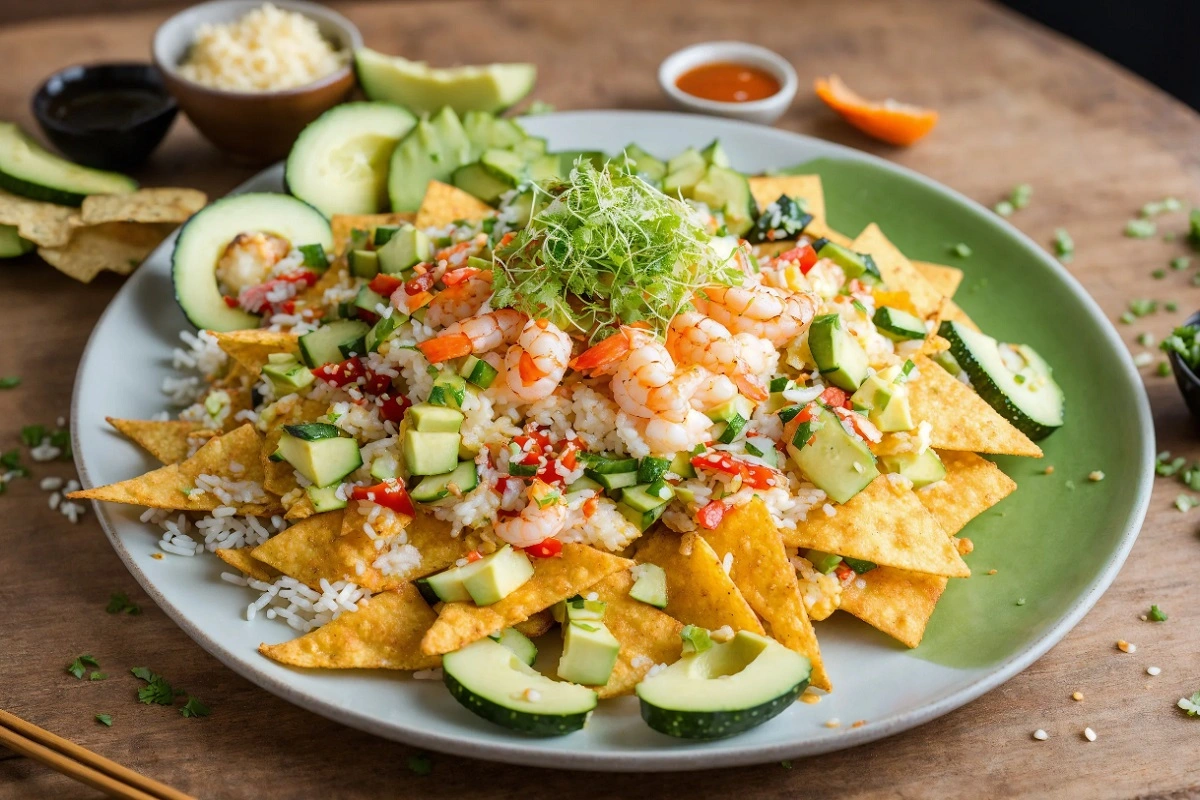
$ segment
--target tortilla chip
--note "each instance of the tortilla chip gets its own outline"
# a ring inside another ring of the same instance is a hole
[[[306,668],[419,670],[440,666],[440,657],[423,654],[420,650],[421,638],[437,617],[424,601],[415,586],[409,583],[395,590],[373,595],[367,601],[361,601],[357,611],[343,613],[335,619],[298,638],[276,645],[261,644],[258,652],[280,663]]]
[[[981,453],[1041,457],[1042,449],[1014,427],[971,389],[925,356],[916,354],[913,359],[919,370],[918,378],[909,382],[910,406],[914,420],[928,422],[932,428],[931,445],[940,450],[967,451]]]
[[[956,534],[972,519],[1016,490],[1017,484],[995,464],[971,452],[942,451],[938,453],[948,471],[945,479],[917,490],[916,494],[919,501],[938,521],[944,531],[952,535]]]
[[[344,214],[335,214],[330,219],[334,243],[334,254],[342,255],[350,238],[351,231],[357,229],[369,232],[380,226],[397,225],[415,220],[415,214],[408,212],[352,215]]]
[[[952,297],[963,280],[963,270],[954,267],[915,260],[911,262],[913,266],[939,294],[947,298]]]
[[[281,497],[287,496],[296,497],[287,506],[288,513],[292,515],[293,509],[299,509],[290,519],[305,518],[313,513],[311,501],[306,493],[294,494],[299,487],[293,466],[285,461],[271,461],[270,456],[277,450],[283,426],[314,421],[325,413],[329,403],[308,398],[300,399],[298,395],[289,405],[282,403],[275,406],[276,412],[267,425],[259,458],[264,472],[264,489]],[[306,505],[310,513],[303,513]]]
[[[783,645],[809,658],[812,665],[812,686],[827,690],[833,688],[821,659],[819,646],[800,593],[795,569],[789,559],[778,530],[761,500],[755,497],[751,502],[728,513],[715,530],[701,532],[720,558],[732,553],[733,560],[730,577],[753,609],[771,628],[771,635]]]
[[[935,314],[941,305],[943,297],[896,247],[884,235],[878,226],[872,222],[854,241],[851,246],[853,250],[872,255],[882,275],[884,286],[890,291],[907,291],[918,315],[923,319]]]
[[[968,577],[971,573],[951,539],[909,486],[894,482],[886,475],[881,475],[846,503],[834,507],[835,513],[831,517],[815,508],[793,529],[783,529],[783,540],[789,547],[808,548],[918,572],[954,577]]]
[[[295,299],[298,308],[318,307],[322,305],[325,294],[329,289],[342,285],[344,279],[348,279],[348,267],[344,256],[333,261],[328,268],[318,279],[316,283],[302,291]]]
[[[68,497],[75,499],[90,499],[183,511],[209,511],[226,504],[211,492],[190,493],[196,486],[196,479],[203,474],[213,475],[233,481],[251,481],[262,485],[263,474],[258,455],[262,440],[252,425],[245,424],[233,431],[211,439],[191,457],[177,464],[169,465],[126,481],[71,493]],[[277,499],[264,495],[259,502],[233,504],[239,514],[269,516],[283,511]],[[234,474],[229,467],[231,463],[242,465],[241,472]]]
[[[259,561],[252,556],[249,548],[222,548],[215,551],[216,555],[223,561],[251,578],[266,582],[272,582],[279,576],[279,572],[265,563]]]
[[[561,557],[533,559],[534,575],[523,585],[495,604],[481,607],[468,603],[454,602],[443,605],[437,620],[422,641],[422,652],[439,655],[456,650],[472,642],[516,624],[564,599],[580,593],[617,571],[633,566],[633,562],[585,545],[564,543]]]
[[[811,237],[824,235],[827,231],[825,203],[820,175],[803,175],[756,176],[748,178],[750,189],[760,211],[779,199],[782,194],[796,200],[803,200],[809,213],[813,215],[813,219],[804,231]]]
[[[335,546],[342,529],[342,511],[334,511],[315,515],[295,524],[253,549],[250,554],[256,560],[311,587],[318,587],[322,578],[331,583],[341,580],[356,580],[353,563],[347,563],[342,554]]]
[[[63,273],[83,283],[88,283],[100,272],[106,270],[127,276],[173,231],[173,225],[109,222],[100,225],[74,228],[67,244],[50,247],[38,247],[38,253],[42,259]]]
[[[516,630],[531,639],[539,637],[547,633],[556,623],[550,610],[545,610],[532,615],[527,619],[512,626]]]
[[[74,225],[78,222],[77,209],[22,197],[0,190],[0,224],[16,226],[20,236],[42,247],[63,247],[69,242]]]
[[[766,634],[761,623],[732,580],[724,571],[719,557],[704,538],[695,533],[687,533],[683,536],[661,529],[640,538],[636,556],[637,561],[656,564],[665,571],[667,579],[667,600],[666,613],[682,622],[713,630],[727,625],[734,630],[745,630],[760,634]]]
[[[420,229],[431,227],[443,227],[458,220],[477,221],[494,214],[496,210],[463,190],[431,179],[416,217],[415,226]]]
[[[923,342],[919,351],[922,354],[929,355],[948,350],[950,346],[948,341],[935,333],[931,333]]]
[[[83,225],[97,225],[110,222],[152,223],[180,224],[206,205],[208,197],[202,192],[194,189],[161,187],[140,189],[134,192],[120,195],[96,195],[85,197],[80,208],[80,218]]]
[[[219,347],[232,359],[253,376],[259,375],[263,366],[268,362],[269,355],[276,353],[299,354],[299,336],[293,333],[271,331],[260,329],[249,329],[226,332],[212,332]]]
[[[176,464],[186,459],[191,452],[189,439],[190,435],[204,428],[200,423],[178,420],[161,421],[155,420],[129,420],[107,417],[106,420],[123,435],[148,452],[165,465]]]
[[[836,244],[849,248],[853,243],[853,238],[840,233],[826,225],[812,229],[813,233],[821,236]]]
[[[950,298],[944,298],[939,308],[937,315],[937,325],[939,328],[942,321],[955,321],[965,325],[971,329],[976,331],[980,330],[970,317]]]
[[[912,648],[919,645],[936,604],[947,584],[947,578],[881,566],[862,574],[842,590],[840,608]]]
[[[314,505],[308,495],[306,493],[298,495],[294,495],[286,499],[281,497],[286,509],[284,519],[289,522],[293,522],[305,519],[317,513]]]
[[[630,694],[636,685],[655,664],[671,664],[681,656],[682,642],[680,635],[683,627],[682,623],[658,609],[634,599],[628,594],[635,581],[627,569],[611,575],[591,588],[606,605],[603,622],[620,644],[619,654],[608,682],[597,690],[599,697],[606,698]]]

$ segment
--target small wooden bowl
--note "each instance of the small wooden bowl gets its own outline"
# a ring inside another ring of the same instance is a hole
[[[195,31],[203,23],[227,23],[236,20],[262,5],[262,0],[217,0],[190,7],[171,17],[158,28],[152,42],[153,61],[163,76],[166,87],[196,128],[213,144],[246,162],[263,163],[278,160],[286,155],[299,132],[320,114],[345,99],[356,85],[352,59],[338,70],[306,85],[286,90],[262,92],[239,92],[210,88],[183,77],[177,69],[194,40]],[[338,50],[352,52],[363,45],[361,34],[349,20],[324,6],[299,0],[274,0],[274,4],[282,10],[300,13],[316,22],[322,35]]]

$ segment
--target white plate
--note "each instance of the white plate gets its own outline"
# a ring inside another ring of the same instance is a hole
[[[1066,634],[1110,583],[1133,541],[1144,513],[1148,478],[1137,477],[1136,500],[1122,509],[1117,540],[1085,585],[1015,651],[985,666],[956,667],[925,661],[844,614],[819,625],[820,644],[837,690],[818,705],[797,704],[772,722],[732,739],[706,743],[669,739],[650,730],[640,719],[636,699],[605,702],[584,731],[560,738],[529,739],[484,722],[460,707],[440,684],[380,671],[316,671],[287,668],[257,654],[259,643],[289,640],[295,633],[281,621],[245,621],[244,611],[253,594],[218,579],[226,565],[211,556],[156,558],[158,532],[138,522],[139,508],[98,504],[97,514],[115,550],[148,593],[195,641],[235,671],[269,691],[311,711],[379,735],[444,752],[536,766],[627,771],[695,769],[779,760],[855,746],[913,727],[963,705],[1021,671]],[[170,356],[180,330],[190,328],[174,301],[169,270],[173,236],[157,249],[116,296],[94,330],[78,371],[72,414],[76,459],[83,484],[90,487],[128,478],[156,466],[146,455],[111,431],[104,417],[149,418],[166,407],[158,386],[171,371]],[[599,149],[614,153],[633,140],[651,152],[672,154],[688,145],[702,146],[719,136],[736,167],[749,172],[782,167],[818,157],[884,162],[837,145],[754,125],[697,116],[636,112],[577,112],[523,119],[532,133],[548,137],[552,149]],[[1141,437],[1134,442],[1145,463],[1153,452],[1145,399],[1128,401]],[[247,182],[238,191],[282,191],[282,165],[274,166]],[[1071,286],[1087,313],[1108,330],[1095,306],[1055,263],[1044,268]],[[831,729],[822,724],[831,718],[870,721],[864,727]],[[979,211],[978,205],[920,178],[946,197]],[[1120,345],[1109,330],[1103,347],[1116,353]],[[1117,369],[1136,378],[1126,356]],[[888,164],[887,169],[917,177]]]

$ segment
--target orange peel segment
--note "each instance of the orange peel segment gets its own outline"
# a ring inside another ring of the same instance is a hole
[[[822,101],[852,125],[868,135],[891,144],[903,146],[911,145],[929,133],[938,121],[938,111],[902,103],[890,99],[879,102],[869,101],[854,92],[836,75],[831,75],[827,78],[817,78],[814,83],[815,92]]]

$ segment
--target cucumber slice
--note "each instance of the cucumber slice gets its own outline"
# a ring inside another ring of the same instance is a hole
[[[998,412],[1033,440],[1043,439],[1064,425],[1064,393],[1053,378],[1051,367],[1030,346],[1000,344],[993,338],[953,321],[943,321],[938,333],[950,343],[950,353],[969,377],[976,392]]]
[[[434,379],[428,400],[429,404],[444,406],[455,409],[461,408],[465,400],[467,390],[465,378],[448,369],[443,369]]]
[[[684,152],[668,161],[667,166],[667,174],[663,180],[663,192],[672,196],[681,194],[685,197],[690,197],[692,188],[703,178],[708,165],[704,157],[699,151],[689,147]]]
[[[535,671],[510,649],[486,637],[443,657],[444,682],[453,696],[472,713],[501,726],[533,735],[563,735],[583,728],[597,704],[597,692],[579,685],[551,680]]]
[[[465,461],[459,463],[457,468],[447,474],[426,476],[411,490],[410,495],[414,501],[422,503],[432,503],[453,495],[457,497],[473,490],[478,486],[478,477],[475,463],[471,461]],[[452,492],[451,485],[456,488],[458,492]]]
[[[455,112],[448,105],[429,120],[422,119],[400,142],[394,150],[389,164],[388,191],[393,211],[418,211],[429,180],[448,181],[456,169],[469,160],[470,144]]]
[[[0,123],[0,187],[17,194],[38,200],[65,205],[80,206],[86,196],[100,194],[125,194],[136,190],[139,184],[131,178],[117,173],[89,168],[72,163],[45,150],[31,137],[13,123]]]
[[[514,188],[528,177],[527,161],[516,152],[506,150],[490,149],[483,153],[479,162],[482,167],[491,177],[507,185],[509,189]]]
[[[8,225],[0,225],[0,258],[15,258],[30,251],[37,245],[30,241],[20,237],[16,226]]]
[[[620,502],[638,511],[650,511],[671,500],[674,496],[674,491],[670,485],[660,481],[654,484],[639,484],[623,489]]]
[[[664,476],[671,466],[671,461],[667,459],[649,456],[643,458],[639,464],[637,474],[639,483],[649,484],[659,480]]]
[[[328,217],[337,214],[373,214],[386,209],[388,168],[392,153],[400,139],[416,125],[416,118],[407,109],[389,103],[357,102],[334,106],[308,125],[295,140],[286,163],[285,173],[288,192],[316,208]]]
[[[498,634],[492,634],[488,637],[510,650],[525,664],[532,666],[536,660],[538,650],[536,645],[526,636],[514,628],[506,628]]]
[[[336,496],[340,483],[323,487],[312,485],[306,487],[306,491],[315,511],[319,513],[341,509],[347,507],[347,501]]]
[[[355,50],[356,71],[364,92],[369,99],[393,102],[421,113],[431,113],[445,106],[459,113],[475,110],[498,113],[520,101],[533,89],[537,72],[535,65],[526,63],[497,63],[480,66],[463,66],[443,69],[433,68],[422,62],[415,62],[396,56],[390,56],[365,48]]]
[[[630,472],[636,473],[639,466],[638,458],[611,458],[595,454],[589,453],[579,455],[586,463],[589,471],[601,474],[623,473]]]
[[[334,320],[299,338],[299,349],[301,357],[307,366],[314,369],[329,363],[336,363],[346,360],[341,347],[350,347],[363,340],[370,328],[368,324],[359,320]]]
[[[620,489],[633,486],[637,484],[637,472],[633,471],[621,473],[600,473],[590,469],[585,469],[585,475],[598,483],[608,492],[614,492]]]
[[[599,493],[604,491],[604,486],[585,475],[579,478],[566,487],[565,493],[568,495],[584,491],[591,491]]]
[[[927,334],[925,326],[921,319],[903,310],[885,306],[881,306],[876,311],[872,319],[876,327],[887,337],[897,341],[924,339]]]
[[[857,278],[863,282],[875,284],[882,281],[882,276],[872,256],[868,254],[856,252],[823,238],[818,238],[812,245],[819,258],[828,258],[841,267],[847,279]]]

